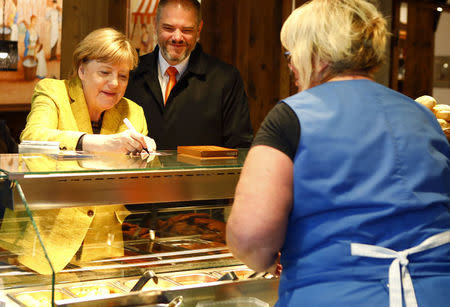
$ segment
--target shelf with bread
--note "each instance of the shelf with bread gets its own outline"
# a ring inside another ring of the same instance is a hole
[[[436,100],[431,96],[425,95],[417,98],[416,101],[429,109],[435,115],[437,120],[448,140],[450,143],[450,105],[442,104],[438,104]]]

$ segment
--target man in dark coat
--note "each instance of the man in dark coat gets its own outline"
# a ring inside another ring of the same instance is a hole
[[[147,121],[150,136],[155,140],[159,149],[175,149],[179,145],[215,145],[229,147],[249,147],[252,140],[252,130],[249,115],[247,98],[241,76],[236,68],[204,53],[198,41],[203,24],[201,19],[200,4],[195,0],[160,0],[157,12],[156,25],[158,40],[158,45],[152,53],[142,56],[138,67],[131,75],[125,96],[143,107]]]

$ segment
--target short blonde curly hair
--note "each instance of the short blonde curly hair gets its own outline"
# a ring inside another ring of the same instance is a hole
[[[96,60],[100,62],[111,63],[121,63],[125,62],[129,65],[130,71],[137,67],[138,61],[138,55],[135,49],[124,34],[112,28],[100,28],[89,33],[76,47],[73,53],[72,77],[76,77],[78,70],[82,63],[85,63],[91,60]]]
[[[319,63],[324,62],[330,65],[329,75],[337,75],[341,73],[361,72],[372,74],[383,62],[385,58],[385,52],[388,33],[386,20],[373,4],[365,0],[313,0],[294,10],[285,22],[281,31],[281,41],[283,45],[291,54],[291,63],[298,72],[298,82],[302,88],[309,88],[312,82],[311,77],[318,67]]]

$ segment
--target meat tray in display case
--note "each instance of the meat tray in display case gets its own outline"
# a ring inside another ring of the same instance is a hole
[[[0,299],[8,306],[51,306],[53,301],[54,306],[213,306],[234,306],[246,300],[248,306],[272,306],[277,298],[278,280],[263,272],[253,272],[232,256],[225,243],[225,227],[235,189],[247,150],[240,150],[237,158],[203,160],[177,155],[176,151],[164,151],[146,158],[112,153],[8,154],[0,155],[0,198],[2,215],[0,233]]]

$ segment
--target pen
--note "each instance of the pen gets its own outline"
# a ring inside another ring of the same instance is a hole
[[[123,123],[124,121],[124,123],[127,127],[130,130],[134,132],[137,132],[133,125],[131,123],[128,119],[129,118],[124,118]],[[148,153],[149,153],[148,149],[147,148],[143,148],[144,151]]]

